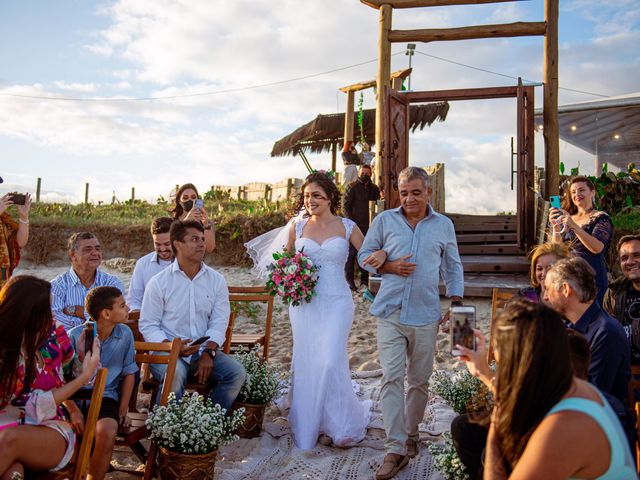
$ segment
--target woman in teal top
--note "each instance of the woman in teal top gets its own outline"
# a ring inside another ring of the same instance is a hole
[[[573,376],[568,337],[560,316],[544,305],[518,300],[509,304],[496,320],[492,341],[498,367],[494,378],[486,366],[483,340],[477,352],[466,352],[467,365],[470,371],[492,387],[496,404],[493,410],[487,443],[484,473],[484,479],[637,479],[634,462],[625,436],[616,415],[598,390],[587,382]]]

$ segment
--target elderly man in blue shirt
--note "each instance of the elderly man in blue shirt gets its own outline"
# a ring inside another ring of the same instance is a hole
[[[71,262],[71,266],[68,271],[55,277],[51,282],[52,286],[52,312],[55,320],[61,323],[67,331],[74,327],[82,324],[89,320],[89,314],[84,309],[86,294],[95,287],[104,286],[110,286],[118,288],[124,295],[124,286],[119,278],[105,272],[99,268],[102,261],[102,248],[100,242],[92,232],[76,232],[68,240],[68,255]]]
[[[398,185],[401,206],[381,213],[373,221],[358,255],[358,261],[362,267],[382,275],[381,286],[370,311],[378,318],[378,350],[383,373],[381,393],[382,411],[386,434],[384,462],[375,475],[377,480],[391,479],[418,452],[418,425],[422,421],[428,399],[428,382],[432,372],[438,327],[442,320],[438,288],[440,277],[444,280],[447,295],[455,305],[461,303],[464,287],[463,270],[458,251],[454,227],[451,220],[433,210],[429,203],[432,194],[428,174],[422,168],[408,167],[398,174]],[[409,383],[405,402],[404,389],[405,372]]]

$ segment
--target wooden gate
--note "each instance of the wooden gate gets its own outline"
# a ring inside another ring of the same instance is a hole
[[[517,244],[523,252],[535,244],[535,233],[534,160],[534,86],[523,86],[520,81],[517,86],[413,92],[402,92],[386,87],[384,91],[387,115],[384,131],[384,140],[379,152],[383,159],[382,186],[385,197],[385,208],[393,208],[399,206],[399,197],[397,185],[397,174],[408,165],[408,153],[409,140],[408,129],[409,107],[410,103],[507,98],[517,98],[517,211],[516,215],[517,229]]]

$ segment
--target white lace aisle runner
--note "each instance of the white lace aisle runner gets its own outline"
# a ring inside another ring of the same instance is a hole
[[[367,372],[352,372],[356,390],[360,399],[371,399],[373,403],[371,420],[365,439],[355,447],[345,449],[319,445],[307,452],[294,447],[286,419],[281,417],[265,424],[261,437],[249,440],[241,440],[221,449],[216,466],[216,478],[223,480],[249,480],[322,479],[349,480],[372,479],[384,456],[384,433],[380,408],[380,389],[381,371]],[[449,430],[451,422],[456,415],[453,410],[437,398],[432,396],[426,410],[424,419],[420,426],[420,453],[395,477],[399,480],[417,479],[442,480],[441,476],[434,466],[425,441],[437,441],[442,433]]]

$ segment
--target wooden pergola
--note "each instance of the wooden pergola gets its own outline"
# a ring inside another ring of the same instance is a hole
[[[451,28],[407,30],[392,30],[392,9],[498,3],[521,0],[359,0],[363,3],[379,11],[379,41],[377,83],[377,97],[375,141],[379,160],[376,164],[376,178],[382,178],[388,153],[383,141],[389,118],[385,101],[387,89],[391,88],[391,43],[447,41],[522,36],[544,36],[544,49],[543,74],[544,78],[543,101],[543,132],[545,143],[545,167],[547,195],[557,195],[559,187],[559,140],[558,117],[558,24],[559,0],[544,0],[544,22],[518,22],[507,24],[470,26]]]
[[[339,90],[347,94],[346,101],[345,116],[344,139],[344,143],[354,140],[354,110],[355,94],[356,92],[376,87],[377,81],[376,79],[368,81],[360,82],[340,88]],[[390,76],[390,81],[393,89],[400,90],[403,82],[411,73],[413,69],[409,68],[392,72]]]

